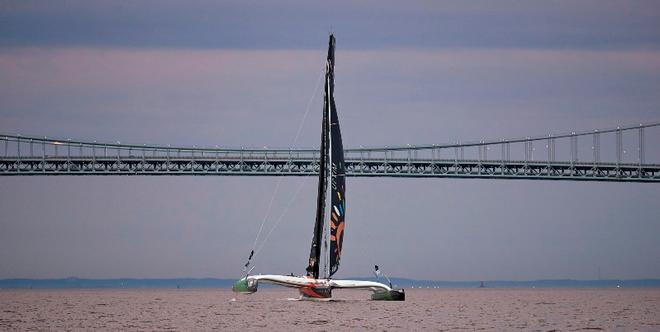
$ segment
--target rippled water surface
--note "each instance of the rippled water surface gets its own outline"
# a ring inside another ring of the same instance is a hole
[[[237,296],[226,289],[128,289],[90,290],[0,290],[0,330],[21,330],[36,329],[59,330],[125,329],[134,330],[386,330],[531,330],[547,331],[627,330],[660,331],[660,289],[414,289],[408,290],[406,302],[378,302],[369,300],[369,291],[333,291],[334,301],[322,303],[292,300],[297,296],[296,290],[280,289],[261,289],[257,294]]]

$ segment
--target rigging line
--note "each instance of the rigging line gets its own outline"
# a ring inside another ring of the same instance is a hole
[[[301,134],[304,124],[309,113],[313,102],[317,93],[319,85],[323,76],[324,71],[325,67],[322,67],[322,69],[315,85],[314,91],[307,104],[305,112],[301,121],[299,125],[295,136],[291,145],[292,147],[295,146]],[[277,195],[283,177],[278,177],[278,179],[270,201],[268,206],[267,211],[262,221],[258,232],[252,247],[252,253],[248,261],[252,258],[260,236],[263,230],[264,225],[270,214],[274,200]]]
[[[250,256],[250,260],[252,257],[255,249],[260,235],[263,229],[263,227],[270,214],[274,200],[277,194],[279,187],[280,186],[282,177],[278,177],[278,182],[277,180],[276,185],[272,195],[265,215],[264,216],[262,221],[258,232],[256,237],[255,238],[252,249],[252,253]]]
[[[304,180],[308,177],[302,177],[302,178],[291,200],[290,200],[285,208],[278,218],[276,222],[267,234],[259,247],[255,252],[255,255],[261,251],[267,242],[268,239],[272,233],[277,227],[280,223],[290,208],[297,199],[298,194],[299,194],[304,186],[308,182]]]
[[[323,66],[316,83],[314,91],[307,104],[306,111],[303,117],[299,126],[295,137],[291,146],[295,146],[298,140],[304,126],[304,124],[309,113],[311,105],[313,102],[318,91],[319,86],[321,81],[321,79],[324,75],[325,67],[324,68]]]

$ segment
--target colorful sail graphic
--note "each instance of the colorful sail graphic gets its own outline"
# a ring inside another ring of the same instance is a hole
[[[328,60],[326,72],[326,88],[327,92],[330,117],[330,180],[331,210],[329,242],[329,276],[333,275],[339,267],[341,255],[345,224],[345,168],[343,147],[338,117],[334,97],[334,69],[335,61],[334,57],[335,39],[331,34],[328,55]]]
[[[332,152],[331,185],[331,202],[332,210],[330,222],[330,270],[329,275],[331,276],[337,271],[340,262],[345,225],[345,173],[343,153],[336,153]],[[338,150],[342,150],[340,136],[338,140],[333,142],[339,144]],[[339,132],[339,126],[337,122],[337,132]],[[335,144],[333,144],[333,150],[335,150]]]

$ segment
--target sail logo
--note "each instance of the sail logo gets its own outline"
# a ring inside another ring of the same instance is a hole
[[[337,189],[337,184],[336,180],[337,174],[337,167],[335,163],[332,163],[331,172],[331,188],[336,191]]]

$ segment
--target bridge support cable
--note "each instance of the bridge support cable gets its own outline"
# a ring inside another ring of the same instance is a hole
[[[600,161],[600,133],[596,130],[593,135],[593,147],[592,145],[593,153],[593,160],[595,165],[599,163]]]
[[[646,130],[642,127],[641,126],[638,130],[639,136],[639,160],[640,168],[644,163],[644,130]]]
[[[638,140],[639,148],[638,146],[639,160],[639,177],[642,178],[643,176],[643,167],[645,159],[644,144],[644,132],[645,128],[641,126],[638,130],[638,136],[639,134]]]
[[[617,165],[618,165],[622,162],[623,152],[623,143],[622,132],[619,127],[618,129],[617,127],[616,136],[616,151]]]

